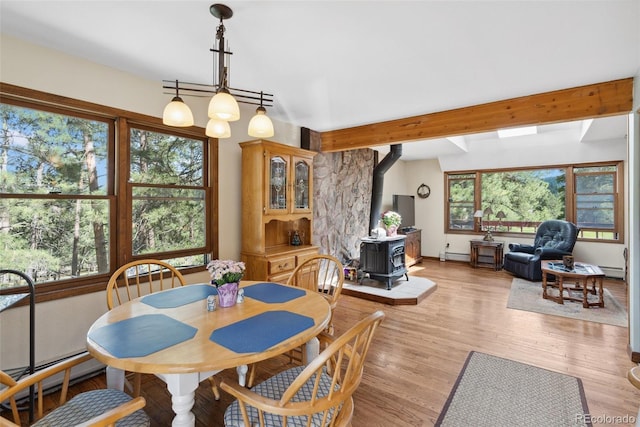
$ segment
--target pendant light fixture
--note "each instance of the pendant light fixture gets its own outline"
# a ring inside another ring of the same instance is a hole
[[[225,34],[224,20],[233,17],[233,12],[228,6],[221,4],[212,4],[209,12],[220,21],[216,31],[217,46],[211,49],[214,54],[214,62],[217,57],[217,67],[214,63],[214,85],[209,85],[163,80],[163,89],[175,90],[176,95],[166,108],[163,117],[163,123],[172,126],[189,126],[193,124],[193,118],[191,114],[191,124],[178,124],[181,120],[170,118],[173,110],[182,107],[191,112],[187,106],[178,95],[178,90],[182,91],[183,95],[194,96],[205,96],[210,93],[214,94],[209,103],[207,114],[209,118],[205,132],[207,136],[219,138],[227,138],[231,136],[229,122],[239,120],[240,116],[239,102],[248,104],[259,105],[256,114],[249,124],[249,136],[269,137],[274,135],[272,122],[266,115],[265,103],[272,107],[273,95],[259,92],[229,87],[229,68],[228,59],[232,53],[225,46]],[[252,126],[254,119],[256,124]],[[182,122],[187,123],[188,119]]]
[[[231,136],[230,124],[226,121],[218,119],[209,119],[206,127],[205,134],[210,137],[221,138],[227,138]]]
[[[266,109],[262,106],[263,98],[263,93],[261,92],[260,102],[260,106],[256,110],[256,114],[249,123],[248,130],[248,135],[259,138],[266,138],[274,136],[274,129],[273,124],[270,119],[266,114]]]
[[[192,112],[179,96],[178,89],[178,82],[176,79],[176,95],[169,104],[168,103],[163,112],[163,123],[166,125],[178,127],[186,127],[194,125],[194,120]]]

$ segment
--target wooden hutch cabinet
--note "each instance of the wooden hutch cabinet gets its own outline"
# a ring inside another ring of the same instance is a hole
[[[242,228],[241,259],[246,265],[245,279],[279,282],[286,281],[295,267],[309,257],[319,253],[319,248],[311,244],[313,229],[313,162],[314,152],[266,140],[256,140],[240,143],[242,150]]]

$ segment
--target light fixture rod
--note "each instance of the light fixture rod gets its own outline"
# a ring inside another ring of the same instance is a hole
[[[176,80],[163,80],[163,89],[171,90],[171,92],[164,91],[168,94],[173,94],[178,89],[179,89],[181,96],[187,96],[204,97],[218,92],[218,85],[209,85],[197,83],[185,82],[178,82],[176,88]],[[251,102],[254,101],[259,101],[261,93],[263,97],[264,105],[270,107],[274,103],[273,94],[237,88],[228,87],[229,92],[234,96],[238,98],[238,102],[255,105],[259,105],[259,102]]]

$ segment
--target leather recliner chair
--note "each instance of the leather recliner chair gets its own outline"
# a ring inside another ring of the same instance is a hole
[[[509,246],[510,252],[505,254],[504,259],[503,268],[516,276],[524,278],[531,281],[539,281],[542,279],[541,264],[541,260],[561,260],[564,255],[571,255],[576,242],[579,229],[576,225],[570,222],[562,220],[549,220],[541,223],[538,228],[533,245],[527,245],[511,243]]]

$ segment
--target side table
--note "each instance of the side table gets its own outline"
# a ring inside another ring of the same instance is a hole
[[[497,271],[502,269],[503,259],[504,242],[492,240],[491,241],[481,240],[470,240],[470,263],[473,268],[482,267],[490,267]]]

